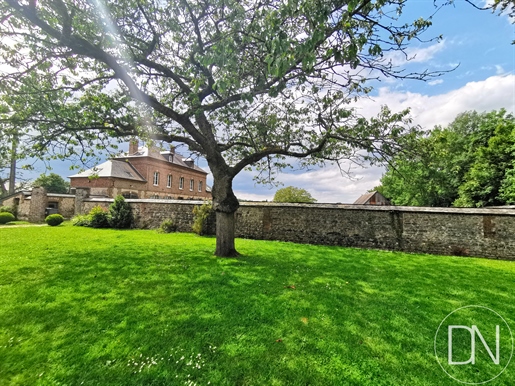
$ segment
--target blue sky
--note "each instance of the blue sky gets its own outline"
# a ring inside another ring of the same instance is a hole
[[[422,71],[426,69],[433,71],[451,69],[458,66],[455,70],[431,81],[401,80],[386,79],[374,84],[375,88],[370,99],[359,101],[355,105],[364,116],[374,116],[379,110],[381,105],[388,105],[394,112],[410,107],[414,122],[429,130],[436,125],[445,125],[451,122],[457,114],[468,110],[487,111],[504,108],[511,112],[515,110],[515,46],[510,44],[515,38],[515,28],[506,15],[499,16],[487,11],[479,11],[463,0],[456,0],[454,6],[447,6],[439,10],[433,19],[433,25],[425,34],[426,39],[443,34],[443,38],[439,43],[413,44],[410,49],[411,62],[405,63],[400,57],[395,59],[409,71]],[[379,184],[383,169],[376,167],[353,169],[353,179],[342,176],[337,167],[328,166],[306,172],[281,173],[277,178],[286,186],[291,185],[307,189],[320,202],[334,202],[351,203],[368,190]],[[277,188],[255,184],[252,172],[243,172],[234,179],[234,189],[237,196],[242,199],[271,200]],[[434,12],[433,0],[409,0],[403,19],[413,20],[419,17],[426,17]],[[70,163],[56,162],[50,163],[54,172],[66,176],[73,174],[69,169]],[[36,176],[45,171],[43,165],[38,165],[36,171],[32,174]],[[482,0],[475,3],[482,6],[486,3]],[[199,166],[207,168],[206,164],[201,162]],[[24,177],[32,177],[26,173]]]

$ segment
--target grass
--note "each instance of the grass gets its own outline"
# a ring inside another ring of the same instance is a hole
[[[239,259],[220,259],[213,256],[215,239],[188,234],[159,234],[153,231],[121,231],[60,226],[56,227],[4,227],[0,232],[0,385],[399,385],[458,385],[441,370],[435,359],[433,345],[436,330],[446,314],[461,306],[480,303],[500,313],[510,325],[515,325],[515,265],[511,262],[480,259],[421,255],[264,241],[237,240],[237,246],[242,255]],[[509,366],[494,384],[510,384],[515,372]]]
[[[0,227],[6,227],[18,225],[18,226],[21,225],[33,226],[35,224],[32,224],[27,221],[17,220],[19,221],[13,221],[9,222],[6,224],[0,224]]]

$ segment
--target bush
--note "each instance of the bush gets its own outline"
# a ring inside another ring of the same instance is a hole
[[[1,206],[0,209],[0,213],[11,213],[15,218],[15,220],[17,216],[16,209],[14,206]]]
[[[126,202],[123,196],[118,195],[110,206],[109,209],[110,214],[110,218],[109,222],[111,227],[117,229],[126,229],[131,227],[133,222],[133,217],[132,210],[129,203]]]
[[[89,215],[77,215],[73,217],[71,221],[73,226],[80,226],[89,227],[91,222],[91,219]]]
[[[212,212],[212,203],[207,202],[200,206],[195,206],[193,209],[194,218],[194,222],[192,228],[193,232],[197,233],[199,235],[205,235],[207,232],[207,220]]]
[[[0,224],[5,224],[12,221],[15,221],[15,217],[12,213],[8,212],[1,212],[0,215]]]
[[[109,221],[109,210],[105,209],[98,205],[91,209],[88,215],[89,219],[89,226],[96,228],[108,228],[110,224]]]
[[[159,233],[169,233],[176,232],[177,228],[177,226],[174,221],[175,220],[169,219],[165,219],[167,220],[163,220],[158,230]]]
[[[45,218],[45,222],[50,226],[56,226],[61,224],[64,220],[63,216],[59,214],[51,214]]]

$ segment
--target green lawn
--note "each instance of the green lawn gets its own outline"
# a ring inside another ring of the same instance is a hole
[[[0,227],[18,226],[22,225],[29,226],[33,226],[36,224],[32,224],[27,221],[13,221],[6,224],[0,224]]]
[[[220,259],[213,256],[215,239],[188,234],[159,234],[153,231],[122,231],[82,228],[64,225],[57,227],[5,227],[0,230],[0,385],[383,385],[460,385],[443,373],[434,356],[433,341],[437,328],[444,317],[458,307],[473,304],[488,306],[503,315],[510,326],[515,326],[515,265],[511,262],[480,259],[421,255],[264,241],[237,240],[237,247],[242,255],[239,259]],[[492,385],[512,384],[515,374],[512,363]]]

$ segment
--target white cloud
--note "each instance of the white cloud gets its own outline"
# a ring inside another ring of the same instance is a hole
[[[272,189],[268,190],[268,188],[256,186],[251,191],[241,190],[235,190],[235,195],[240,199],[244,199],[258,201],[272,200],[276,190],[286,186],[293,186],[306,189],[311,195],[321,203],[333,202],[348,203],[354,202],[357,198],[368,190],[378,185],[383,171],[382,169],[377,167],[364,169],[360,168],[354,169],[353,180],[343,176],[337,166],[329,165],[327,167],[298,174],[282,173],[277,178],[285,185]],[[253,186],[252,173],[244,172],[237,177],[239,186]]]
[[[412,63],[422,63],[427,62],[434,58],[436,54],[444,49],[446,45],[446,40],[442,40],[427,47],[419,48],[410,48],[406,49],[406,56],[401,52],[397,51],[393,51],[386,54],[384,58],[388,61],[391,61],[394,66],[405,65],[407,62]]]
[[[432,86],[436,85],[441,84],[444,82],[442,79],[435,79],[437,80],[428,81],[428,85]]]
[[[504,108],[513,113],[515,108],[515,75],[493,76],[481,81],[470,82],[458,89],[442,94],[430,96],[418,93],[392,91],[387,88],[380,88],[378,96],[366,100],[362,99],[356,105],[364,116],[371,116],[378,113],[381,105],[388,105],[392,111],[400,111],[407,108],[411,108],[411,114],[415,123],[427,129],[431,129],[436,125],[444,125],[449,123],[460,113],[465,111],[474,110],[481,112]]]
[[[261,201],[272,201],[275,191],[269,194],[262,194],[250,193],[246,191],[236,190],[235,189],[234,193],[239,200]]]
[[[361,100],[357,105],[363,115],[369,117],[377,114],[381,105],[387,105],[394,111],[400,111],[410,106],[415,124],[419,124],[426,129],[430,129],[437,125],[445,125],[453,121],[458,114],[465,111],[474,110],[481,112],[504,108],[511,112],[515,112],[515,75],[493,76],[482,81],[470,82],[458,89],[442,94],[430,96],[418,93],[393,91],[387,88],[379,89],[379,95],[369,100]],[[357,168],[353,170],[356,179],[351,180],[341,175],[339,169],[335,166],[329,166],[322,169],[310,171],[300,174],[291,174],[283,173],[277,177],[286,186],[290,185],[306,189],[320,202],[331,202],[352,203],[361,195],[379,184],[383,169],[378,167],[372,167],[364,169]],[[235,191],[238,197],[255,200],[271,200],[276,190],[254,185],[252,179],[253,173],[245,172],[237,177],[239,190]]]

